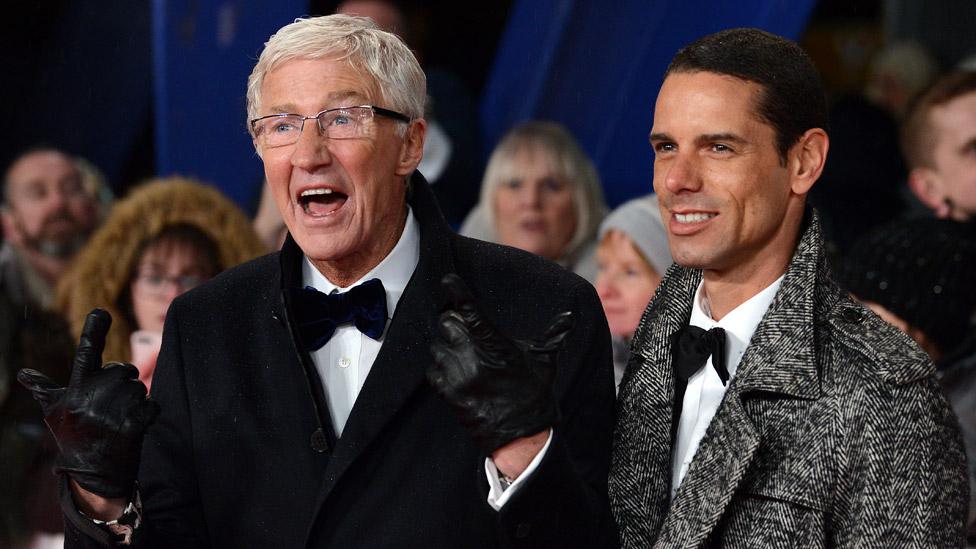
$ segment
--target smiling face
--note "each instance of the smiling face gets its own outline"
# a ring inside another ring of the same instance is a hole
[[[777,152],[774,129],[757,117],[754,103],[761,90],[759,85],[733,77],[706,72],[673,73],[666,78],[657,99],[651,141],[655,152],[654,183],[674,260],[682,266],[705,269],[706,280],[749,281],[760,290],[783,273],[793,252],[803,212],[803,196],[813,182],[795,177],[804,173],[806,134],[790,151],[784,166]]]
[[[368,136],[352,139],[329,139],[319,134],[315,120],[307,120],[297,144],[273,148],[257,147],[264,163],[266,177],[276,204],[289,231],[299,246],[317,268],[334,283],[343,286],[355,281],[375,266],[392,250],[402,231],[406,215],[406,179],[415,169],[421,158],[425,125],[422,119],[413,120],[402,137],[396,129],[401,122],[378,116],[369,123]],[[343,60],[298,58],[286,61],[267,74],[263,82],[257,116],[288,113],[310,116],[330,108],[368,104],[385,107],[376,84]]]
[[[516,150],[510,162],[510,176],[505,177],[498,185],[495,195],[494,214],[499,242],[553,260],[559,259],[564,253],[575,232],[577,217],[574,202],[574,193],[570,183],[559,173],[552,155],[537,147],[525,146]]]

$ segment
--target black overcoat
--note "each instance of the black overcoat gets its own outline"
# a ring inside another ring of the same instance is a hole
[[[424,180],[415,175],[409,200],[420,227],[420,261],[399,303],[382,346],[339,439],[335,440],[320,380],[308,356],[296,343],[283,288],[300,285],[302,252],[289,237],[282,250],[237,267],[177,299],[169,311],[151,393],[163,410],[146,437],[139,479],[146,514],[139,546],[182,547],[344,547],[356,548],[601,547],[616,544],[606,493],[613,419],[614,397],[608,327],[595,291],[586,281],[554,264],[513,249],[457,236],[445,223]],[[448,272],[457,272],[472,289],[484,314],[504,333],[521,338],[540,336],[553,315],[562,310],[574,310],[577,320],[560,357],[555,389],[562,413],[550,450],[530,481],[499,513],[488,507],[483,455],[425,379],[436,320],[447,298],[438,281]],[[77,516],[68,540],[79,538]]]

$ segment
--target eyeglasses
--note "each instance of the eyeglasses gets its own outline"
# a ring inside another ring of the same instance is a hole
[[[156,297],[161,297],[165,296],[172,286],[180,294],[198,286],[207,280],[204,276],[196,275],[166,276],[152,272],[146,272],[137,274],[135,281],[138,286],[147,296]]]
[[[354,139],[368,136],[374,114],[408,123],[412,120],[407,116],[398,112],[370,105],[355,106],[343,107],[324,110],[313,116],[305,116],[294,114],[273,114],[251,120],[250,124],[255,137],[263,147],[280,147],[296,143],[301,135],[305,121],[313,119],[317,121],[319,133],[330,139]]]

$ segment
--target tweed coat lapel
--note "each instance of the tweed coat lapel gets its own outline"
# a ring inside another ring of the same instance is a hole
[[[702,273],[672,265],[639,323],[632,346],[631,359],[622,381],[617,403],[617,412],[610,480],[611,502],[624,547],[650,547],[669,508],[672,442],[671,429],[674,400],[674,383],[669,336],[685,325],[690,317],[692,300]]]
[[[667,497],[671,474],[670,414],[673,385],[667,336],[688,320],[695,288],[701,279],[701,272],[673,267],[638,328],[634,349],[641,362],[621,389],[611,480],[611,497],[624,546],[702,546],[720,523],[762,442],[748,410],[748,399],[756,395],[772,395],[808,399],[820,397],[820,374],[817,369],[814,311],[818,301],[814,293],[816,275],[826,267],[817,217],[811,209],[805,218],[804,231],[783,282],[751,340],[733,380],[669,508]],[[668,316],[668,309],[685,315],[680,324]]]
[[[356,400],[341,436],[338,440],[323,479],[315,515],[351,465],[369,449],[370,445],[413,393],[426,384],[426,370],[431,361],[430,344],[440,306],[447,300],[439,282],[444,275],[454,270],[451,249],[452,234],[435,203],[431,191],[421,176],[415,173],[410,203],[420,227],[420,260],[398,304],[379,353]]]

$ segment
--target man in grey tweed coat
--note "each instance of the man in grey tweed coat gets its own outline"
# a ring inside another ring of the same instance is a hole
[[[961,545],[967,502],[965,459],[957,423],[936,383],[932,363],[908,338],[853,301],[829,279],[817,215],[805,205],[805,196],[821,173],[828,151],[824,94],[815,69],[799,47],[787,40],[753,29],[738,29],[707,36],[677,53],[658,96],[650,140],[655,153],[654,180],[675,261],[650,304],[635,334],[632,357],[620,389],[610,485],[612,504],[623,547],[937,547]],[[698,350],[701,359],[689,370],[686,349]]]

